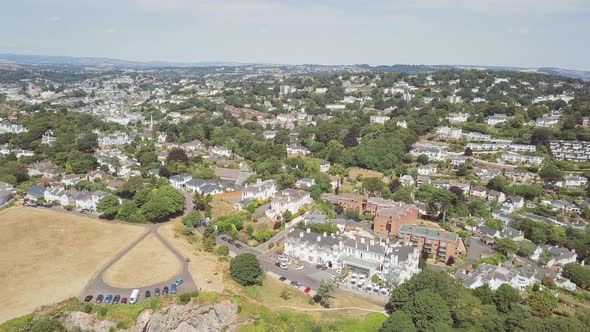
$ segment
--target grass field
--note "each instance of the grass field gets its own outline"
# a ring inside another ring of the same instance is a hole
[[[194,281],[201,290],[212,292],[224,292],[224,283],[223,276],[224,272],[227,268],[228,264],[224,262],[220,262],[215,254],[206,252],[202,248],[201,236],[198,234],[191,235],[188,239],[177,233],[176,229],[183,226],[179,218],[176,222],[165,225],[159,228],[160,234],[165,238],[179,251],[186,257],[190,258],[189,271]]]
[[[103,279],[107,284],[116,287],[125,288],[142,287],[165,281],[171,278],[181,270],[181,264],[173,253],[167,248],[153,235],[149,235],[105,272]]]
[[[109,260],[112,256],[145,231],[143,227],[115,224],[46,209],[39,209],[20,207],[13,207],[0,212],[0,322],[32,311],[39,306],[56,303],[79,294],[96,271]]]
[[[348,176],[351,178],[358,178],[356,177],[361,176],[364,178],[368,178],[375,177],[380,178],[380,179],[384,177],[384,174],[380,172],[361,168],[357,167],[352,167],[348,169]]]

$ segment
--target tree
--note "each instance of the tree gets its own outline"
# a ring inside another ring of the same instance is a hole
[[[551,244],[559,246],[563,246],[567,241],[567,236],[564,229],[562,227],[558,226],[552,226],[550,229],[549,233],[548,240]]]
[[[119,158],[115,157],[112,157],[110,161],[111,168],[112,167],[115,171],[115,175],[117,175],[121,168],[121,164]]]
[[[544,318],[550,317],[557,306],[558,302],[557,298],[547,290],[543,291],[538,291],[529,293],[526,303],[531,313],[532,314],[539,317]]]
[[[283,213],[282,217],[285,222],[291,222],[289,221],[293,220],[293,215],[291,211],[287,210]]]
[[[482,303],[483,304],[489,304],[493,303],[494,296],[494,292],[491,289],[488,284],[485,284],[479,287],[478,287],[473,290],[474,295],[478,297]]]
[[[412,198],[410,190],[404,187],[400,188],[391,195],[391,199],[395,201],[400,201],[404,202],[408,204],[412,204],[414,203],[414,199]]]
[[[468,169],[466,165],[464,163],[457,168],[456,175],[459,176],[466,176],[468,173]]]
[[[505,255],[506,257],[510,253],[514,253],[516,252],[518,248],[518,244],[513,240],[509,238],[500,238],[502,239],[497,239],[495,242],[495,250]]]
[[[331,303],[331,298],[333,298],[332,294],[333,290],[333,283],[329,281],[326,281],[322,280],[314,298],[315,301],[319,303],[324,307],[329,307]]]
[[[201,211],[205,211],[212,208],[209,203],[213,202],[212,201],[212,197],[209,195],[203,195],[196,193],[194,194],[193,200],[194,208]]]
[[[376,177],[371,177],[363,179],[363,188],[368,192],[373,195],[378,194],[382,192],[385,185],[382,180]]]
[[[117,193],[120,196],[124,198],[130,198],[134,196],[136,192],[142,189],[143,187],[143,180],[141,177],[137,176],[132,176],[134,177],[129,177],[125,183],[119,189]]]
[[[382,326],[379,330],[379,332],[416,332],[416,328],[412,320],[405,312],[401,311],[394,311],[385,321]]]
[[[243,286],[256,285],[261,285],[264,275],[264,273],[257,258],[254,254],[248,253],[237,255],[237,256],[231,260],[229,268],[231,277],[239,284]]]
[[[508,313],[512,306],[520,300],[519,291],[507,284],[502,284],[496,291],[494,294],[494,302],[498,311],[502,313]]]
[[[543,180],[548,181],[557,181],[561,179],[562,175],[560,169],[553,163],[549,163],[539,170],[539,175]]]
[[[187,156],[185,151],[179,148],[174,148],[168,153],[166,161],[169,163],[175,161],[188,165],[188,156]]]
[[[93,153],[94,151],[98,146],[97,134],[91,133],[83,136],[77,140],[77,149],[82,152],[89,153]]]
[[[415,295],[407,304],[402,307],[402,311],[406,313],[412,320],[417,331],[433,331],[440,327],[451,327],[452,321],[449,308],[446,302],[442,299],[440,295],[429,289],[425,289],[415,294]]]
[[[118,198],[112,195],[107,195],[100,200],[97,205],[97,211],[101,213],[105,217],[109,219],[113,219],[117,214],[120,206],[120,202]]]
[[[464,152],[464,156],[472,156],[473,154],[473,152],[471,148],[467,147]]]
[[[422,165],[424,165],[428,164],[429,160],[428,156],[422,154],[417,157],[417,162]]]
[[[507,192],[509,185],[509,183],[505,177],[501,175],[498,175],[490,180],[487,185],[487,188],[490,189],[499,191],[503,192]]]
[[[182,220],[183,224],[188,227],[192,228],[197,227],[199,223],[202,218],[201,213],[198,211],[192,211],[182,218]]]
[[[573,282],[579,287],[583,289],[590,290],[590,268],[586,267],[587,266],[582,266],[576,263],[569,263],[564,266],[563,272],[564,276],[570,278],[572,282]]]

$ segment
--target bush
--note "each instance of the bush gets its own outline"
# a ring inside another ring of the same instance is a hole
[[[229,268],[231,277],[239,284],[243,286],[256,285],[260,285],[262,282],[264,276],[263,271],[257,258],[254,254],[249,253],[245,253],[237,256],[230,261],[230,266]]]
[[[198,293],[197,291],[193,291],[195,292],[184,293],[179,296],[179,299],[180,303],[185,304],[189,302],[192,298],[196,298],[198,297]]]
[[[105,307],[101,307],[98,311],[98,314],[99,316],[104,318],[106,315],[108,311],[109,310]]]
[[[224,257],[229,255],[229,250],[228,246],[224,245],[223,245],[219,247],[218,246],[216,253],[218,254],[216,255],[222,256]]]
[[[201,218],[201,213],[197,211],[191,211],[191,212],[182,218],[182,220],[183,224],[187,227],[193,228],[197,226],[199,223],[202,217]]]
[[[193,233],[192,228],[186,226],[181,229],[181,234],[185,236],[187,236]]]
[[[86,303],[83,308],[83,312],[88,313],[90,313],[92,310],[93,306],[91,304],[87,303]]]

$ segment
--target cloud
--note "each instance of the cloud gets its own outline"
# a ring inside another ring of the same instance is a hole
[[[584,0],[390,0],[386,1],[379,1],[379,5],[389,9],[404,9],[459,10],[463,10],[481,12],[491,14],[512,14],[517,13],[540,14],[547,14],[559,12],[565,12],[590,9],[589,1]]]
[[[56,23],[61,21],[63,19],[59,16],[52,16],[47,19],[49,22]]]
[[[112,27],[113,28],[109,28],[105,30],[105,32],[110,33],[116,33],[117,31],[117,29]]]

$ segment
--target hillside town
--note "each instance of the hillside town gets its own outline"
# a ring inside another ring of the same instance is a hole
[[[540,287],[561,299],[568,291],[567,305],[584,306],[569,299],[574,294],[586,294],[589,286],[578,271],[590,260],[588,224],[590,217],[590,107],[588,82],[532,73],[475,70],[404,73],[382,72],[355,66],[238,66],[173,69],[51,69],[51,73],[3,65],[0,78],[0,205],[56,210],[132,223],[159,223],[184,211],[198,213],[198,222],[187,226],[187,234],[200,232],[212,238],[212,246],[224,241],[251,249],[262,260],[275,261],[278,273],[289,273],[292,280],[312,280],[300,290],[317,292],[322,282],[331,281],[342,291],[385,304],[396,296],[395,291],[426,270],[441,271],[468,290],[489,287],[492,292],[507,284],[521,293]]]

